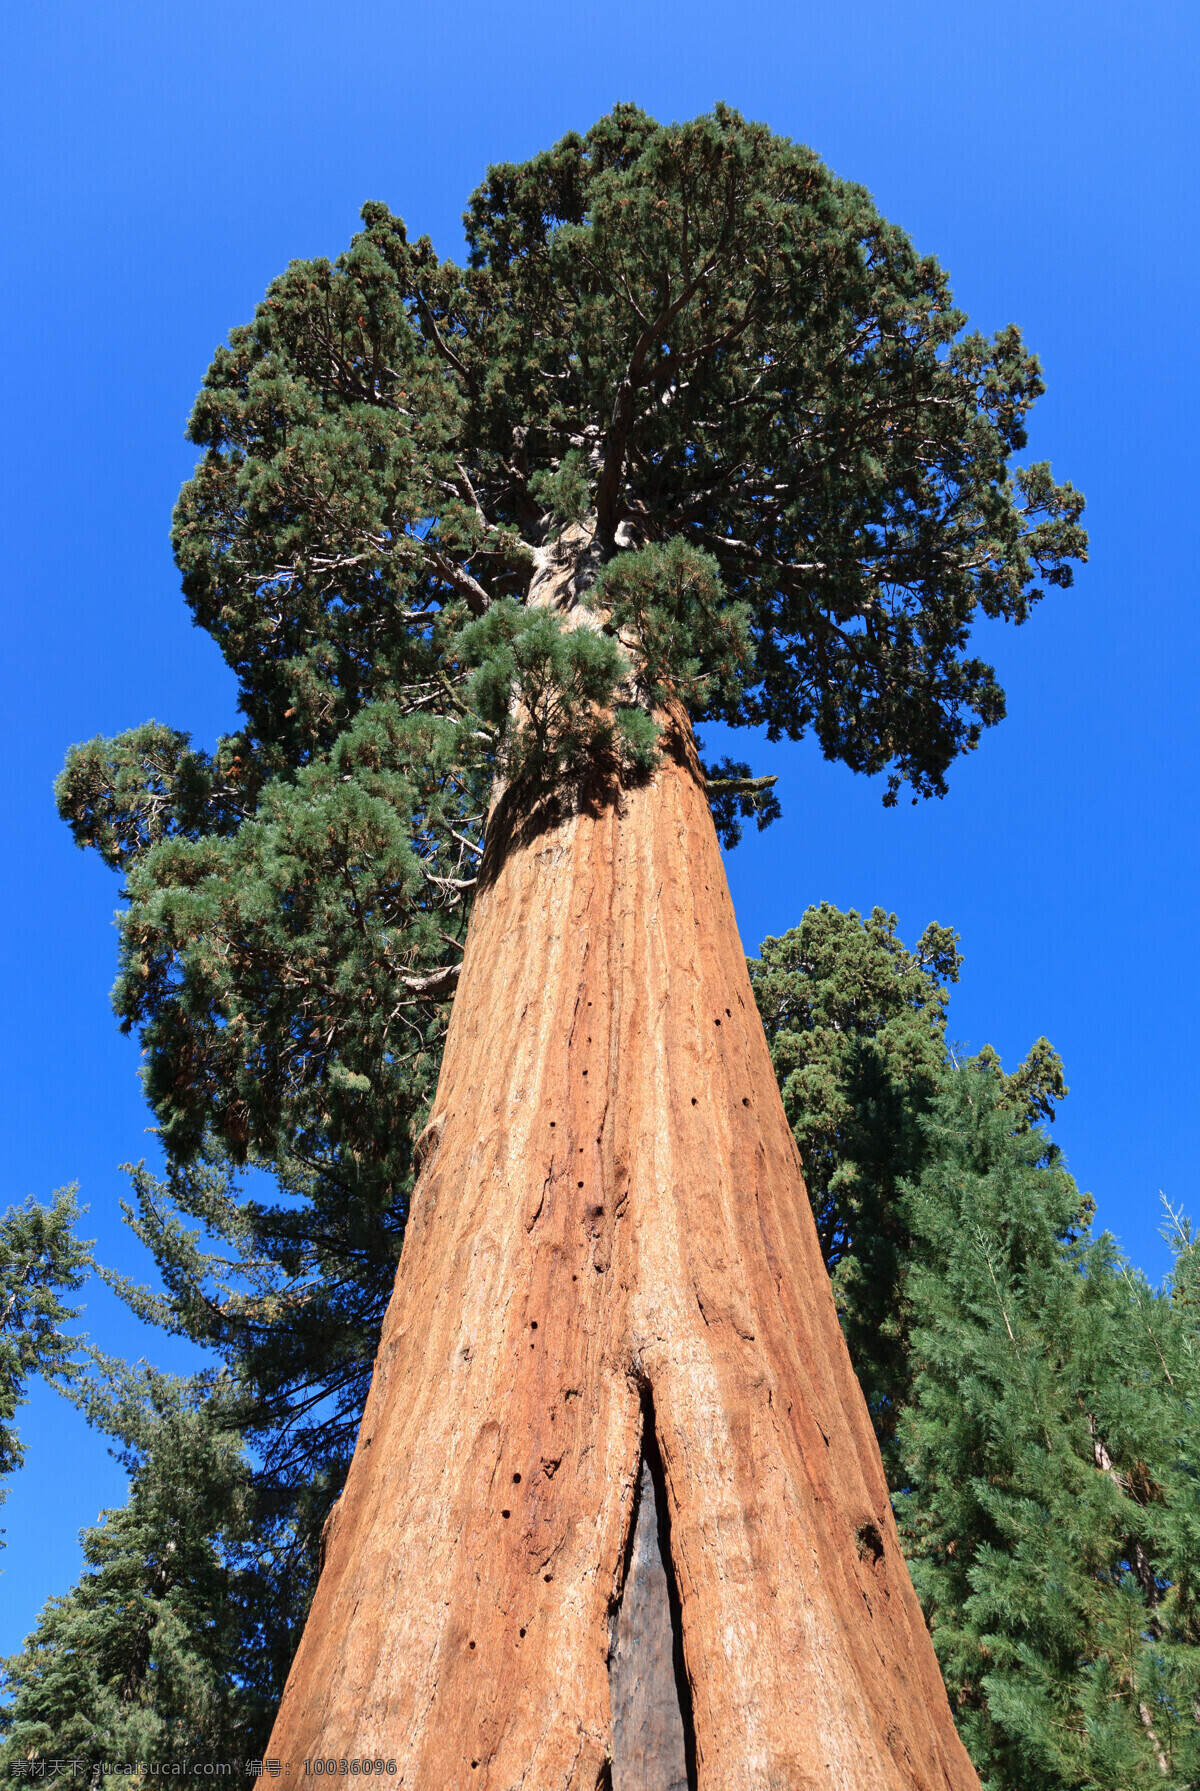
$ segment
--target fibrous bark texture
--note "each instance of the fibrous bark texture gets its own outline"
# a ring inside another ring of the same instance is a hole
[[[900,1550],[878,1451],[840,1331],[799,1168],[752,995],[710,813],[686,723],[677,723],[656,776],[646,786],[521,815],[506,797],[494,818],[409,1227],[348,1484],[329,1524],[325,1565],[268,1750],[302,1775],[305,1758],[383,1756],[397,1760],[398,1784],[421,1791],[589,1788],[608,1784],[614,1731],[609,1678],[649,1412],[661,1471],[690,1700],[688,1751],[700,1790],[977,1791]]]

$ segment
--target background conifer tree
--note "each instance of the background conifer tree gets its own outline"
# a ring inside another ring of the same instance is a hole
[[[900,1497],[901,1529],[964,1736],[986,1785],[1033,1788],[1193,1785],[1200,1770],[1200,1633],[1197,1604],[1200,1432],[1196,1418],[1195,1331],[1187,1293],[1195,1270],[1190,1234],[1175,1226],[1176,1266],[1170,1286],[1158,1293],[1122,1258],[1111,1237],[1090,1234],[1090,1206],[1043,1135],[1012,1102],[994,1064],[984,1059],[952,1069],[924,1121],[930,1144],[922,1173],[903,1195],[912,1241],[909,1275],[913,1392],[898,1426],[906,1480]]]
[[[115,1439],[132,1480],[127,1505],[107,1512],[82,1536],[86,1570],[74,1588],[47,1604],[22,1653],[6,1663],[8,1703],[0,1761],[51,1760],[64,1783],[83,1768],[125,1762],[149,1765],[191,1758],[238,1762],[257,1755],[277,1690],[271,1670],[273,1614],[255,1572],[256,1562],[270,1557],[272,1538],[251,1524],[250,1471],[223,1411],[225,1381],[196,1388],[149,1370],[133,1371],[111,1362],[83,1393],[91,1419]]]
[[[36,1373],[52,1383],[69,1384],[78,1372],[80,1339],[63,1329],[79,1317],[79,1309],[65,1305],[61,1295],[79,1290],[91,1264],[89,1247],[75,1236],[79,1213],[74,1187],[56,1192],[48,1206],[30,1199],[0,1215],[0,1482],[23,1463],[24,1447],[13,1424],[29,1378]],[[0,1502],[6,1495],[0,1484]]]
[[[787,1114],[800,1152],[821,1248],[833,1282],[843,1328],[893,1485],[903,1484],[903,1469],[895,1450],[895,1426],[910,1392],[908,1264],[912,1247],[903,1184],[920,1173],[931,1150],[927,1115],[943,1087],[947,1065],[947,984],[956,981],[961,960],[953,930],[931,923],[910,953],[896,936],[896,917],[877,908],[867,919],[824,903],[809,909],[798,927],[763,942],[759,959],[750,962],[751,979]],[[1016,1072],[1006,1077],[990,1050],[983,1054],[1015,1109],[1034,1120],[1054,1118],[1054,1103],[1067,1093],[1060,1061],[1047,1040],[1040,1038]]]

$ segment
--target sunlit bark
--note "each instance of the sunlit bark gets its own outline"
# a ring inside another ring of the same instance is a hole
[[[518,813],[506,798],[495,813],[407,1238],[348,1485],[330,1523],[326,1563],[269,1748],[301,1774],[306,1757],[394,1757],[402,1785],[435,1791],[457,1786],[588,1787],[608,1782],[612,1736],[609,1671],[643,1448],[643,1411],[652,1411],[669,1515],[669,1561],[678,1590],[696,1772],[700,1787],[975,1787],[899,1548],[877,1448],[843,1340],[749,982],[710,813],[686,721],[676,719],[659,772],[645,786]]]

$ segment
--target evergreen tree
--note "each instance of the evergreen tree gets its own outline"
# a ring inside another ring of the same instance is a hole
[[[147,1369],[134,1373],[110,1362],[107,1389],[94,1378],[80,1398],[93,1421],[121,1442],[120,1455],[131,1475],[129,1500],[83,1534],[86,1571],[69,1594],[49,1601],[21,1654],[6,1661],[1,1766],[20,1761],[60,1762],[47,1776],[65,1784],[83,1765],[97,1768],[114,1761],[149,1764],[191,1757],[226,1761],[257,1757],[263,1747],[278,1691],[270,1672],[272,1613],[262,1597],[262,1564],[270,1558],[272,1537],[253,1524],[249,1468],[220,1411],[228,1390],[223,1382],[196,1388]]]
[[[244,727],[208,755],[154,724],[74,752],[59,787],[65,817],[127,877],[118,1011],[147,1047],[147,1088],[173,1159],[171,1197],[234,1240],[237,1277],[206,1324],[236,1367],[237,1395],[297,1440],[296,1473],[336,1491],[381,1299],[407,1217],[415,1165],[455,1196],[422,1196],[444,1257],[424,1271],[438,1312],[477,1310],[481,1264],[451,1232],[482,1189],[505,1190],[484,1228],[508,1263],[508,1294],[467,1359],[500,1363],[548,1182],[537,1152],[507,1141],[511,1102],[565,1111],[590,1038],[562,1006],[592,958],[586,928],[547,920],[590,878],[591,912],[644,937],[683,918],[634,890],[635,866],[662,857],[662,887],[712,898],[654,968],[630,949],[624,964],[660,987],[596,986],[593,1029],[666,1009],[669,969],[692,958],[709,978],[700,1006],[726,1016],[729,1051],[751,1005],[727,908],[689,726],[710,717],[818,739],[828,755],[928,795],[1004,710],[992,669],[967,653],[976,614],[1024,621],[1045,583],[1064,586],[1083,547],[1079,496],[1039,466],[1010,470],[1041,375],[1015,329],[967,337],[940,270],[809,153],[726,111],[668,129],[627,107],[527,164],[493,169],[468,211],[469,267],[442,262],[379,204],[340,261],[294,264],[213,363],[190,427],[206,454],[180,501],[174,538],[189,605],[238,673]],[[792,1331],[774,1324],[782,1278],[750,1240],[703,1235],[724,1195],[658,1219],[691,1237],[706,1295],[676,1315],[703,1352],[757,1339],[790,1386],[797,1326],[855,1436],[859,1410],[802,1234],[787,1232]],[[374,1584],[309,1626],[291,1711],[327,1710],[319,1740],[360,1726],[400,1687],[361,1689],[357,1706],[328,1704],[330,1663],[350,1655],[349,1613],[449,1639],[467,1616],[450,1583],[424,1616]],[[891,1607],[888,1657],[914,1667],[922,1691],[902,1709],[874,1651],[857,1742],[816,1712],[805,1747],[891,1759],[897,1734],[954,1757],[905,1592]],[[564,1682],[581,1702],[571,1726],[533,1662],[497,1695],[513,1715],[495,1748],[568,1747],[581,1773],[602,1757],[604,1692],[593,1649]],[[622,1212],[623,1139],[658,1071],[616,1088],[641,1049],[630,1035],[592,1082],[604,1155],[577,1230],[605,1274]],[[704,1746],[733,1748],[748,1715],[719,1660],[716,1581],[683,1611]],[[433,1360],[393,1376],[423,1462],[471,1460],[466,1411]],[[731,1090],[718,1064],[671,1130],[676,1198],[732,1170],[731,1141],[700,1134]],[[463,1724],[445,1726],[414,1678],[410,1746],[427,1774],[457,1771]],[[759,1616],[768,1629],[805,1596],[824,1598],[856,1679],[860,1602],[802,1586],[800,1562]],[[369,1507],[350,1489],[322,1585],[336,1601],[347,1570],[405,1545],[354,1539]],[[642,1407],[606,1404],[597,1390],[577,1419],[618,1425],[579,1460],[641,1450]],[[665,1453],[691,1422],[666,1364],[640,1358]],[[774,1091],[759,1069],[735,1111],[772,1163],[778,1146]],[[839,1424],[834,1449],[844,1497],[879,1502],[869,1456]],[[517,1084],[515,1018],[535,1011],[562,1034]],[[244,1163],[276,1171],[286,1192],[272,1207],[234,1199],[224,1173]],[[723,825],[773,799],[729,765],[713,789]],[[380,1290],[356,1337],[334,1283],[340,1263]],[[401,1519],[449,1536],[450,1508],[412,1479]],[[675,1475],[678,1547],[701,1533],[701,1479]],[[198,1278],[174,1217],[144,1204],[139,1221]],[[456,1655],[436,1669],[437,1696],[483,1711]],[[436,1101],[430,1099],[472,898],[471,943]],[[813,1453],[795,1437],[767,1489],[806,1484]],[[630,1325],[615,1293],[602,1318],[581,1305],[562,1371],[594,1323]],[[594,1543],[618,1570],[628,1509],[613,1505]],[[400,1324],[408,1350],[439,1349],[431,1309]],[[304,1315],[281,1373],[269,1347],[282,1313]],[[483,1507],[468,1503],[491,1572],[508,1572]],[[771,1748],[791,1747],[777,1694],[762,1694]],[[564,1475],[553,1491],[568,1528],[584,1482]],[[311,1420],[327,1390],[346,1404],[317,1438]],[[788,1157],[763,1199],[785,1203],[796,1168]],[[510,1419],[533,1427],[532,1389],[512,1393]],[[637,1282],[583,1277],[588,1302]],[[747,1371],[731,1359],[716,1378],[733,1393]],[[743,1060],[766,1063],[755,1021]],[[851,1544],[838,1528],[821,1544],[840,1559]],[[452,1566],[430,1563],[428,1597]],[[678,1039],[672,1064],[702,1048]]]
[[[954,1068],[923,1122],[928,1141],[922,1174],[904,1193],[912,1242],[906,1289],[912,1314],[913,1394],[898,1425],[907,1482],[899,1498],[901,1530],[961,1730],[988,1789],[1124,1791],[1136,1783],[1194,1786],[1200,1779],[1200,1580],[1200,1458],[1194,1321],[1188,1291],[1195,1274],[1191,1238],[1180,1232],[1174,1285],[1157,1293],[1125,1262],[1110,1236],[1090,1233],[1091,1208],[1041,1131],[1013,1106],[993,1060],[983,1059]]]
[[[79,1309],[66,1306],[60,1295],[80,1289],[91,1264],[89,1248],[74,1235],[79,1213],[74,1187],[57,1191],[48,1207],[30,1199],[20,1206],[10,1206],[0,1219],[0,1479],[9,1475],[23,1460],[25,1450],[13,1425],[29,1376],[39,1374],[51,1382],[69,1382],[75,1371],[79,1340],[61,1329],[79,1317]]]
[[[896,917],[876,908],[867,919],[824,903],[807,910],[799,926],[764,942],[749,971],[789,1122],[798,1145],[821,1248],[833,1282],[843,1328],[893,1484],[900,1469],[894,1446],[895,1425],[909,1392],[909,1298],[906,1282],[910,1243],[902,1184],[920,1173],[929,1151],[928,1112],[946,1074],[947,984],[956,981],[961,960],[953,930],[930,923],[910,953],[896,936]],[[1009,1102],[1031,1120],[1054,1117],[1054,1102],[1067,1094],[1059,1059],[1045,1038],[1037,1040],[1019,1070],[1006,1077],[990,1052],[984,1051]]]

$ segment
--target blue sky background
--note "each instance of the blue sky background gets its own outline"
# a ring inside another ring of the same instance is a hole
[[[1011,1066],[1042,1032],[1062,1051],[1072,1092],[1055,1131],[1075,1172],[1134,1259],[1157,1279],[1166,1269],[1158,1193],[1200,1214],[1197,1178],[1197,447],[1197,88],[1200,12],[1188,4],[946,3],[660,0],[415,7],[372,0],[17,0],[0,23],[4,321],[0,579],[7,697],[0,712],[3,1171],[0,1205],[78,1180],[102,1261],[141,1276],[147,1264],[120,1221],[121,1160],[154,1154],[136,1076],[137,1046],[117,1033],[107,1000],[115,969],[116,880],[56,822],[49,788],[69,743],[155,717],[210,741],[234,722],[234,683],[208,638],[191,628],[168,552],[168,513],[193,460],[182,427],[211,352],[290,258],[340,252],[367,197],[383,199],[446,253],[458,252],[462,206],[490,161],[524,157],[628,98],[664,120],[695,115],[720,98],[815,149],[948,267],[959,302],[985,331],[1017,320],[1042,357],[1050,389],[1035,414],[1030,450],[1088,493],[1093,563],[1019,630],[988,626],[980,636],[1009,693],[1009,720],[954,772],[946,801],[884,812],[877,789],[802,747],[747,748],[758,769],[779,771],[784,821],[731,856],[730,878],[746,948],[796,922],[809,901],[894,909],[910,943],[930,918],[955,925],[967,956],[950,1030],[974,1048],[991,1041]],[[0,1653],[16,1648],[45,1600],[79,1573],[78,1529],[123,1497],[124,1475],[74,1411],[37,1389],[21,1420],[30,1453],[1,1515]],[[184,1367],[182,1347],[145,1331],[101,1290],[89,1290],[87,1326],[103,1347]]]

